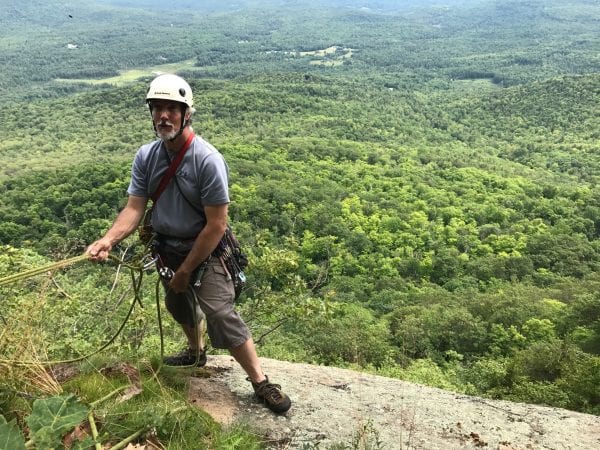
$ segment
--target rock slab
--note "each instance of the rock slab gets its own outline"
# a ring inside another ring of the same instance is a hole
[[[189,390],[190,401],[202,408],[223,424],[245,423],[262,434],[271,449],[299,449],[314,448],[325,449],[334,444],[343,444],[351,448],[373,448],[393,450],[418,450],[488,449],[499,450],[600,450],[600,417],[556,408],[473,397],[397,380],[339,368],[293,363],[261,358],[263,368],[273,382],[281,384],[283,389],[292,399],[292,408],[284,415],[274,415],[256,399],[244,372],[230,356],[209,356],[207,367],[198,370],[190,379]]]

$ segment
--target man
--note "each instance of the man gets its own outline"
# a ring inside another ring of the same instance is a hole
[[[94,262],[106,260],[113,246],[135,231],[145,212],[148,200],[157,190],[163,176],[172,161],[181,151],[183,156],[175,174],[154,203],[151,220],[156,236],[157,250],[163,263],[175,272],[165,284],[167,309],[181,326],[188,340],[188,348],[180,354],[165,358],[165,364],[180,366],[206,364],[206,357],[202,337],[202,317],[206,317],[208,333],[214,348],[226,348],[246,372],[257,396],[274,412],[285,412],[292,406],[289,397],[281,391],[281,386],[269,382],[262,370],[249,329],[234,308],[234,289],[231,277],[221,259],[212,254],[226,231],[229,199],[228,186],[228,168],[222,156],[212,145],[195,135],[191,127],[191,117],[194,112],[192,90],[186,81],[177,75],[163,74],[152,80],[146,97],[156,134],[159,139],[140,148],[135,156],[128,193],[128,202],[106,234],[88,247],[87,253]]]

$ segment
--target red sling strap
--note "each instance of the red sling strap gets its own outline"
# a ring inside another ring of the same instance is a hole
[[[156,191],[151,195],[151,198],[155,203],[167,186],[169,182],[175,173],[184,156],[195,136],[196,135],[192,132],[177,155],[170,164],[167,170],[163,176]]]

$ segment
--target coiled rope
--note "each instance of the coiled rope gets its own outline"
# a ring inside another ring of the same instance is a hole
[[[72,359],[48,361],[28,361],[0,359],[0,364],[6,364],[23,366],[36,365],[41,365],[45,366],[50,365],[65,364],[77,362],[87,359],[103,351],[111,345],[123,330],[133,311],[136,303],[143,307],[139,293],[143,279],[144,269],[144,265],[127,263],[113,255],[109,255],[109,259],[115,262],[119,265],[130,269],[134,296],[128,311],[123,321],[114,335],[104,344],[99,348],[88,354]],[[0,287],[9,285],[51,271],[63,268],[77,263],[89,259],[87,254],[77,256],[1,278],[0,279]],[[156,284],[156,302],[160,335],[161,360],[162,362],[164,351],[164,341],[160,311],[159,292],[160,279]],[[136,271],[139,275],[136,278]]]

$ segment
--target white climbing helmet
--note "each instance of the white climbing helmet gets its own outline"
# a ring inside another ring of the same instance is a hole
[[[193,99],[192,90],[189,84],[182,78],[173,74],[161,74],[152,81],[146,96],[146,102],[148,103],[152,100],[158,99],[165,100],[171,100],[185,104],[188,108],[193,108]]]

